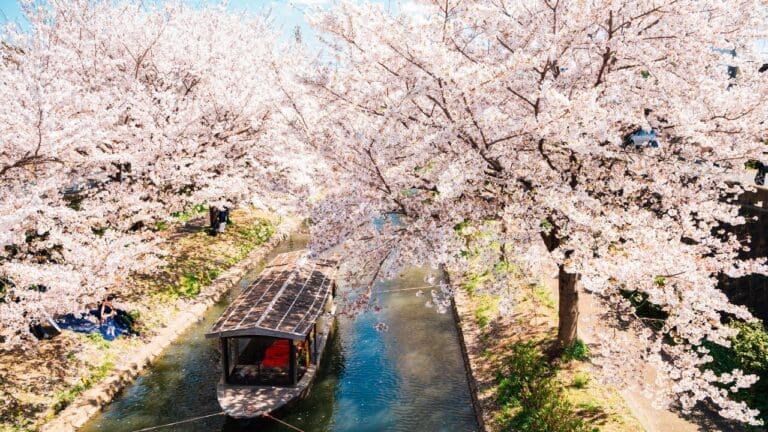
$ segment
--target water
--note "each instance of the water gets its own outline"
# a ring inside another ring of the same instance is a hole
[[[414,269],[395,280],[379,284],[375,288],[382,309],[378,312],[366,312],[355,317],[339,316],[335,333],[326,348],[323,365],[308,397],[275,416],[307,432],[331,431],[335,432],[406,431],[410,432],[471,431],[477,430],[453,317],[450,313],[442,314],[424,306],[429,293],[419,298],[415,290],[395,291],[424,285],[425,271]],[[85,427],[85,431],[128,432],[221,411],[214,392],[219,376],[217,341],[203,338],[205,333],[225,308],[230,298],[211,308],[203,321],[195,325],[177,340],[162,357]],[[237,420],[216,416],[158,430],[163,431],[255,431],[273,432],[290,430],[272,420]],[[279,247],[278,252],[303,247],[304,239],[294,238]],[[380,322],[386,323],[388,331],[378,331],[373,327]],[[258,273],[256,269],[242,281],[244,285]]]

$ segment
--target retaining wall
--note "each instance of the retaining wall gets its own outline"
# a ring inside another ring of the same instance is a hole
[[[476,322],[472,317],[472,313],[467,295],[462,289],[457,289],[452,302],[452,308],[457,327],[457,331],[468,380],[473,408],[479,427],[479,432],[487,432],[483,408],[479,398],[479,390],[478,381],[475,376],[475,372],[478,368],[477,347],[480,330]]]

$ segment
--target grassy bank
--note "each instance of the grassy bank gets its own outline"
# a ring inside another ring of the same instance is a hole
[[[580,343],[570,348],[565,355],[558,357],[551,356],[556,338],[556,296],[543,284],[524,284],[515,274],[514,269],[509,268],[511,282],[517,295],[513,313],[505,318],[499,315],[499,298],[483,290],[484,272],[469,275],[456,297],[456,302],[477,392],[485,429],[489,431],[550,432],[635,432],[643,429],[631,414],[616,390],[603,385],[596,380],[590,365],[588,349]]]
[[[85,335],[66,331],[53,339],[41,341],[34,345],[0,352],[0,432],[36,430],[40,425],[53,418],[81,394],[96,385],[111,373],[115,365],[162,332],[178,313],[195,305],[198,296],[211,281],[270,239],[279,221],[264,213],[240,210],[232,213],[232,223],[224,233],[212,237],[206,232],[203,218],[195,219],[195,213],[177,215],[177,223],[157,226],[164,238],[163,251],[166,255],[165,265],[145,274],[136,274],[110,290],[117,295],[116,307],[128,311],[141,335],[136,337],[122,337],[112,342],[105,341],[100,335]]]

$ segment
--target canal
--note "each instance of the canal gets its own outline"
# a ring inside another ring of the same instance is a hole
[[[464,364],[460,350],[455,322],[452,313],[439,314],[434,308],[424,307],[429,295],[417,296],[413,287],[423,286],[427,271],[415,269],[406,272],[397,279],[377,284],[374,290],[380,301],[381,311],[361,313],[355,317],[339,316],[335,333],[327,346],[322,367],[309,396],[276,416],[307,432],[333,431],[340,432],[407,431],[411,432],[474,431],[478,429],[472,408]],[[203,320],[188,330],[150,367],[108,406],[85,426],[84,431],[129,432],[219,412],[215,389],[219,376],[217,341],[205,339],[204,335],[237,292],[210,309]],[[244,421],[214,416],[191,422],[162,428],[157,431],[285,431],[291,430],[269,419]],[[298,249],[305,245],[306,239],[296,236],[282,243],[267,259],[277,253]],[[239,285],[244,288],[259,272],[255,268]],[[380,332],[374,328],[379,321],[385,323],[389,329]]]

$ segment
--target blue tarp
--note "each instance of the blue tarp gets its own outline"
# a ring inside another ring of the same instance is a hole
[[[131,317],[123,311],[117,310],[115,316],[107,319],[103,324],[99,325],[98,310],[92,310],[87,313],[75,314],[67,314],[55,320],[56,324],[63,330],[68,330],[80,333],[89,334],[99,332],[106,340],[113,341],[117,336],[125,335],[136,334],[132,327],[133,321]]]
[[[656,130],[646,131],[641,129],[630,135],[629,139],[636,148],[647,146],[654,148],[659,148],[658,136]]]

